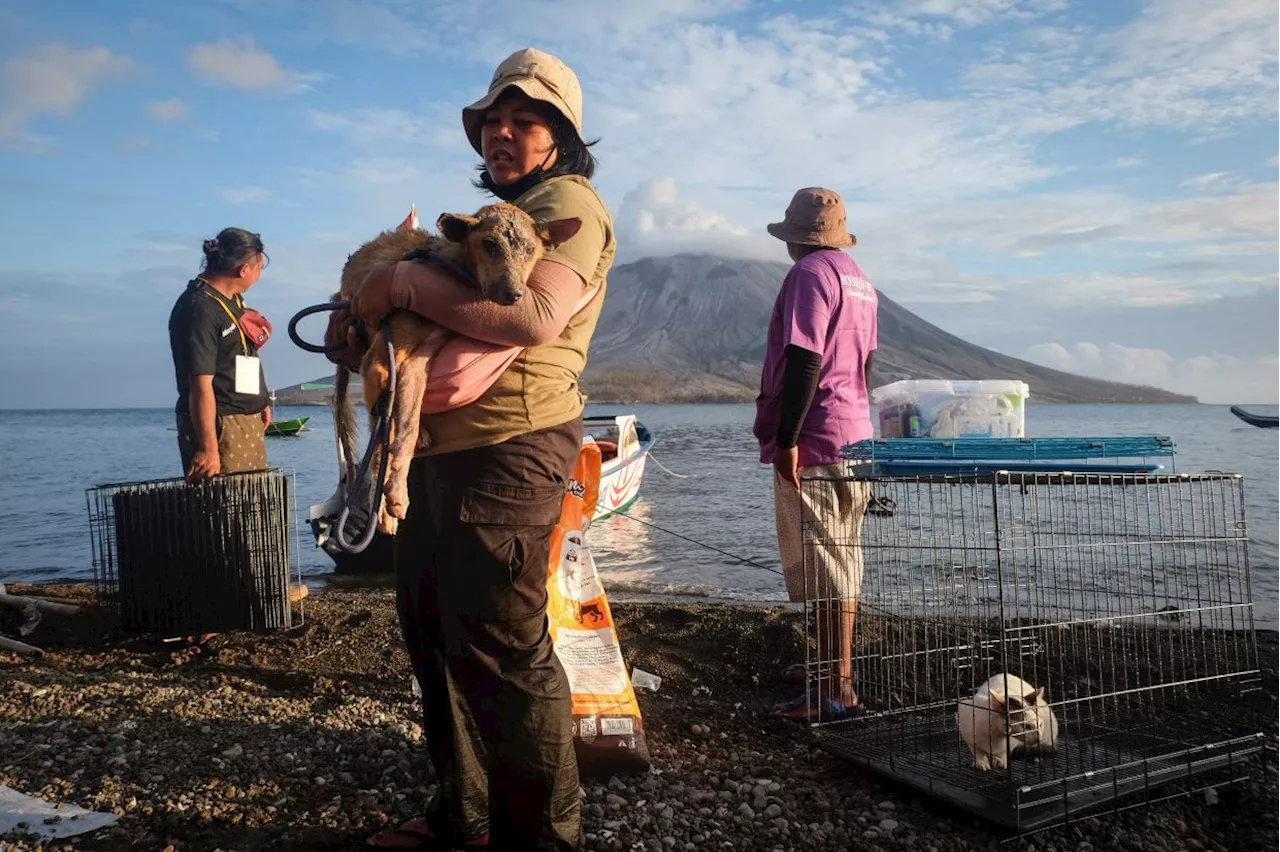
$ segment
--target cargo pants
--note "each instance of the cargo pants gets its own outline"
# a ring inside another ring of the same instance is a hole
[[[581,418],[568,423],[518,436],[499,445],[413,460],[409,475],[409,508],[396,536],[397,609],[404,638],[422,692],[427,744],[441,789],[430,820],[465,838],[489,833],[489,848],[497,850],[579,850],[582,842],[578,771],[572,736],[571,696],[567,678],[554,652],[546,612],[550,540],[581,444]]]

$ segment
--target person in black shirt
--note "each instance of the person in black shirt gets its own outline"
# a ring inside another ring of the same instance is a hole
[[[176,407],[179,446],[184,473],[189,480],[209,478],[224,473],[266,468],[264,431],[271,418],[268,390],[257,351],[270,335],[270,326],[261,315],[245,307],[242,296],[258,279],[267,261],[260,235],[237,228],[227,228],[204,243],[205,258],[202,273],[190,281],[174,305],[168,324],[178,395]]]

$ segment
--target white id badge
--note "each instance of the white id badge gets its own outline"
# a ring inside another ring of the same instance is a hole
[[[235,361],[234,389],[237,394],[256,395],[260,394],[260,359],[256,357],[237,355]]]

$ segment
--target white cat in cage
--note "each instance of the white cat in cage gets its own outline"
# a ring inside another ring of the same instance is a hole
[[[1002,673],[993,676],[978,688],[972,697],[959,701],[956,721],[961,735],[973,755],[975,769],[982,771],[1005,768],[1009,754],[1022,748],[1047,753],[1055,751],[1059,740],[1058,721],[1046,699],[1044,687],[1037,688],[1016,676]]]

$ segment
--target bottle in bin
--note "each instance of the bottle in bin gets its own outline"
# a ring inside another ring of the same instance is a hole
[[[899,412],[895,410],[886,407],[881,409],[879,413],[880,429],[880,439],[887,439],[897,438],[902,436],[901,429],[902,420]]]
[[[921,418],[921,412],[918,406],[913,403],[904,406],[901,417],[901,435],[905,437],[922,437]]]

